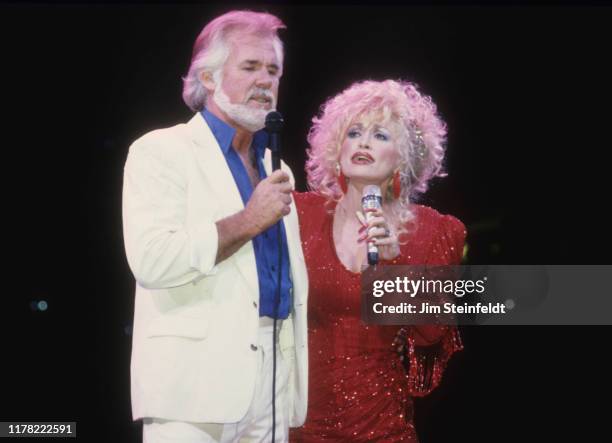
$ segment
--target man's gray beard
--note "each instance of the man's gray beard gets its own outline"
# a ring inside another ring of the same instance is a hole
[[[213,97],[216,104],[227,116],[237,124],[251,132],[255,132],[264,128],[266,115],[275,109],[266,110],[262,109],[255,109],[243,104],[237,104],[231,103],[229,97],[223,92],[221,83],[220,81],[218,86],[215,90]]]

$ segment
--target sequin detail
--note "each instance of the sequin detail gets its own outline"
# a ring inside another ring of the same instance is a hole
[[[312,193],[293,193],[300,220],[300,229],[309,278],[308,318],[309,358],[309,399],[307,421],[303,427],[291,430],[290,442],[351,441],[418,442],[413,422],[413,397],[426,395],[440,383],[447,361],[455,351],[463,349],[457,328],[425,325],[428,330],[419,332],[417,328],[407,328],[406,334],[408,367],[406,371],[392,343],[400,330],[398,326],[366,326],[360,320],[360,274],[348,271],[338,259],[334,249],[332,233],[332,217],[324,198]],[[401,255],[391,263],[400,264],[460,264],[466,230],[461,222],[452,216],[444,216],[425,206],[413,205],[416,223],[407,243],[401,246]],[[423,342],[423,337],[438,337],[432,344]]]

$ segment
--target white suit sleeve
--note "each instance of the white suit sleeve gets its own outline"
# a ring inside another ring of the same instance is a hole
[[[187,181],[186,172],[182,172],[153,148],[151,149],[139,140],[131,146],[124,170],[123,197],[123,221],[125,245],[128,262],[137,281],[141,286],[151,289],[167,288],[184,285],[202,277],[216,272],[215,263],[218,245],[218,235],[216,225],[212,219],[203,219],[190,229],[187,228]]]

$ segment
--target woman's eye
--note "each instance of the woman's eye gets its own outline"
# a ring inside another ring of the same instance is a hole
[[[359,136],[360,134],[361,133],[357,130],[349,130],[348,134],[347,134],[349,138],[355,138]]]
[[[375,137],[379,140],[384,141],[388,141],[389,139],[388,135],[379,132],[375,134]]]

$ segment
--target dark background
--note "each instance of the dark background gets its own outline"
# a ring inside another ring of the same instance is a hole
[[[0,5],[0,39],[2,43],[4,235],[6,269],[0,307],[3,316],[0,420],[47,420],[78,421],[79,441],[139,442],[140,426],[131,422],[129,387],[130,330],[133,311],[133,282],[123,251],[120,208],[123,165],[130,143],[149,130],[187,121],[192,114],[181,100],[181,76],[187,72],[192,44],[204,24],[221,13],[244,6],[277,14],[289,28],[282,33],[287,54],[278,107],[286,117],[285,158],[295,173],[299,190],[304,190],[305,139],[310,120],[324,100],[360,79],[401,78],[416,82],[436,103],[449,128],[447,178],[435,182],[423,202],[462,219],[469,229],[468,264],[601,264],[610,263],[609,172],[610,32],[612,9],[604,5],[417,6],[356,4],[331,6],[152,4],[15,4]],[[606,429],[606,401],[612,393],[608,358],[612,330],[607,327],[488,327],[463,327],[465,350],[453,357],[440,388],[427,398],[417,401],[416,425],[422,442],[479,441],[590,440]],[[46,312],[32,308],[40,299],[49,303]]]

